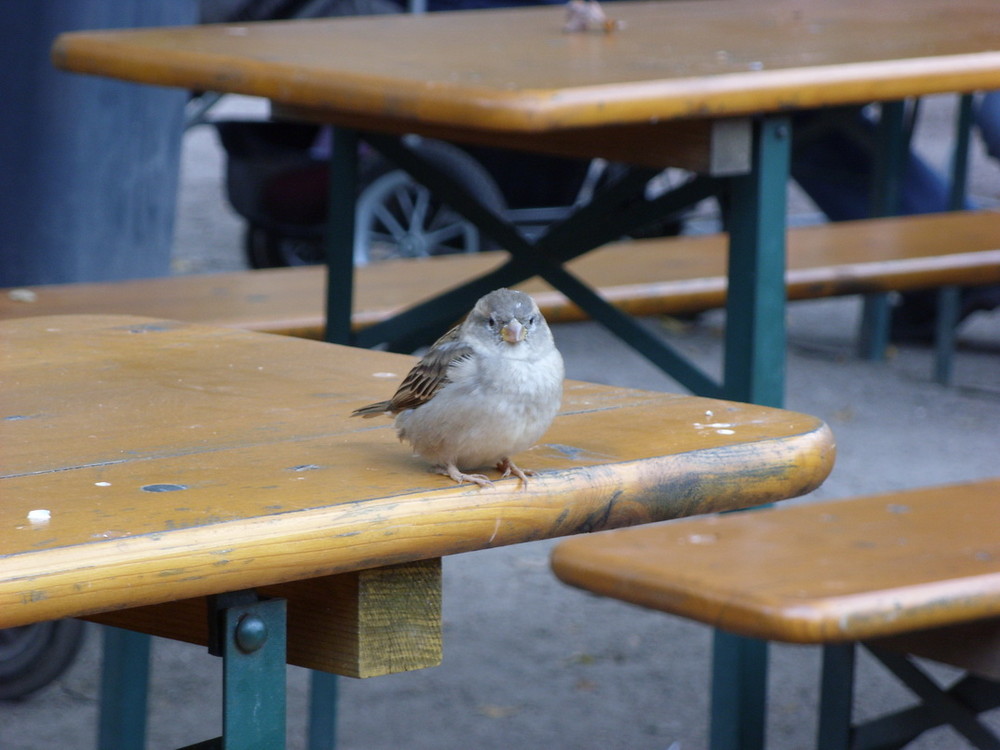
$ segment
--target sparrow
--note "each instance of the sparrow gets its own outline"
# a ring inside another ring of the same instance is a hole
[[[564,365],[549,328],[532,297],[522,292],[500,288],[480,298],[463,322],[438,339],[420,361],[408,373],[391,399],[356,409],[351,416],[374,417],[383,414],[394,417],[398,438],[409,443],[415,454],[430,462],[436,471],[459,483],[471,482],[483,487],[493,485],[487,475],[462,471],[495,465],[503,479],[513,474],[526,486],[530,472],[518,468],[511,456],[534,445],[547,430],[561,405]]]

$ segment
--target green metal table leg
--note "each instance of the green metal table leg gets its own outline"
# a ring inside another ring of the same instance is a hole
[[[343,128],[333,128],[329,199],[326,229],[324,238],[327,264],[326,340],[333,343],[352,344],[351,320],[353,301],[353,275],[354,265],[353,250],[359,139],[356,131]]]
[[[286,710],[285,668],[286,660],[286,603],[282,598],[233,604],[224,603],[219,610],[219,644],[224,661],[223,672],[223,750],[282,750],[285,746]]]
[[[99,711],[98,750],[143,750],[145,743],[150,644],[151,639],[148,635],[111,627],[103,627],[103,657],[100,706]]]
[[[752,168],[749,174],[732,178],[732,197],[729,220],[730,251],[723,394],[725,398],[779,407],[784,401],[785,351],[785,291],[786,193],[789,170],[791,132],[789,119],[778,116],[761,120],[755,127]],[[764,746],[766,707],[767,643],[716,631],[713,647],[713,672],[710,746],[714,750],[753,750]]]
[[[756,124],[754,136],[754,154],[750,173],[732,178],[732,198],[728,223],[730,239],[724,380],[724,397],[763,405],[781,407],[784,398],[785,352],[785,290],[786,198],[790,159],[791,126],[787,117],[770,117]]]
[[[311,674],[308,738],[307,750],[334,750],[336,746],[337,703],[339,679],[337,675],[313,670]]]

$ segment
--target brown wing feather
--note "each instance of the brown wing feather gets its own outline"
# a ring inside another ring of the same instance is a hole
[[[363,407],[354,411],[352,416],[370,417],[385,413],[396,414],[405,410],[415,408],[427,402],[448,382],[448,370],[452,363],[471,356],[473,349],[457,342],[459,327],[455,327],[436,342],[427,353],[409,372],[400,385],[392,399]]]

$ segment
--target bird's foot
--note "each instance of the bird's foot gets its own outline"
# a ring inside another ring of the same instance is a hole
[[[497,463],[496,468],[502,472],[500,479],[509,477],[512,474],[520,479],[522,483],[522,488],[526,488],[528,483],[528,477],[534,475],[534,472],[529,470],[525,471],[516,466],[511,459],[506,458]]]
[[[494,484],[489,478],[482,474],[467,474],[460,472],[454,464],[450,463],[445,466],[436,468],[440,473],[449,477],[459,484],[467,482],[471,482],[483,487],[490,487]]]

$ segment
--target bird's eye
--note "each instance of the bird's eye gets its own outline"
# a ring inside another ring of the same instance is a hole
[[[533,326],[534,325],[536,321],[536,315],[532,315],[528,318],[527,322],[529,326]]]
[[[496,327],[496,321],[494,317],[495,316],[490,316],[488,320],[488,325],[491,329]]]

